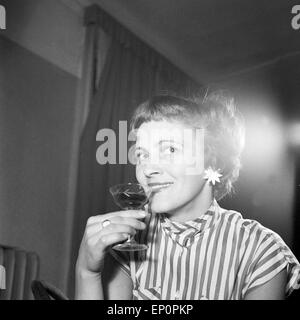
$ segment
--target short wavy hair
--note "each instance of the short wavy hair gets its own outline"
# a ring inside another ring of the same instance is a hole
[[[189,97],[184,97],[166,93],[154,96],[138,106],[133,115],[131,121],[131,130],[137,130],[144,122],[168,120],[182,122],[192,127],[205,129],[204,148],[205,160],[204,164],[205,168],[211,167],[216,170],[219,169],[222,176],[219,183],[213,187],[214,197],[218,200],[234,191],[233,184],[238,178],[241,166],[241,154],[244,147],[245,133],[244,119],[241,113],[237,110],[233,98],[224,94],[224,92],[215,92],[203,98],[197,96]]]

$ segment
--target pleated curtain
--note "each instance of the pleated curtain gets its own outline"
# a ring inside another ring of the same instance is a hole
[[[102,214],[112,211],[118,210],[109,192],[109,187],[115,184],[123,182],[135,182],[135,167],[131,164],[118,164],[119,154],[119,143],[125,143],[119,141],[119,121],[127,121],[128,133],[129,129],[130,118],[135,108],[153,94],[171,91],[186,95],[201,90],[201,86],[144,43],[97,6],[91,6],[88,11],[93,15],[94,23],[96,14],[97,26],[109,36],[110,44],[100,78],[95,75],[95,91],[92,98],[86,123],[81,137],[75,211],[72,238],[72,249],[69,279],[69,297],[74,295],[74,276],[76,259],[86,223],[89,216]],[[115,132],[117,140],[116,151],[116,164],[107,164],[101,165],[97,162],[96,155],[97,150],[104,141],[96,141],[96,136],[99,130],[107,128]]]

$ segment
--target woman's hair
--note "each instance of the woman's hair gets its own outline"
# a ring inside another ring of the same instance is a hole
[[[240,158],[244,145],[244,138],[245,134],[244,125],[244,120],[242,116],[235,106],[233,98],[227,97],[221,92],[215,92],[204,98],[195,97],[189,98],[169,94],[157,95],[138,106],[133,115],[131,122],[131,130],[137,130],[144,122],[168,120],[169,121],[178,121],[196,128],[204,128],[204,151],[205,157],[204,162],[205,168],[211,167],[221,173],[220,183],[217,183],[214,188],[214,196],[219,200],[233,191],[233,183],[237,180],[241,166]]]

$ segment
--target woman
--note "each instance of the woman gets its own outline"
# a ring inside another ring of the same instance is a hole
[[[235,211],[222,209],[217,201],[232,191],[232,185],[238,178],[240,166],[240,157],[244,142],[244,128],[242,118],[235,108],[232,101],[213,94],[204,101],[167,95],[154,97],[138,107],[133,117],[131,126],[137,136],[135,152],[137,181],[146,189],[152,189],[151,203],[147,211],[119,211],[91,217],[88,221],[79,252],[76,269],[76,299],[207,299],[211,300],[264,299],[283,299],[299,286],[300,266],[296,258],[281,238],[274,232],[264,227],[256,221],[244,219],[241,214]],[[120,252],[110,249],[113,244],[126,240],[129,235],[135,235],[137,241],[148,244],[148,250],[141,252]],[[197,133],[204,133],[204,140]]]

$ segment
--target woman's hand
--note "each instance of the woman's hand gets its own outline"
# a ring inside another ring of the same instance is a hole
[[[76,268],[80,273],[95,274],[101,273],[103,266],[106,249],[110,246],[126,240],[130,236],[134,236],[137,230],[144,230],[147,225],[138,219],[143,219],[148,214],[144,211],[140,210],[124,210],[96,216],[93,216],[88,219],[84,235],[81,244],[77,261]],[[110,223],[103,228],[102,222],[109,219]]]

